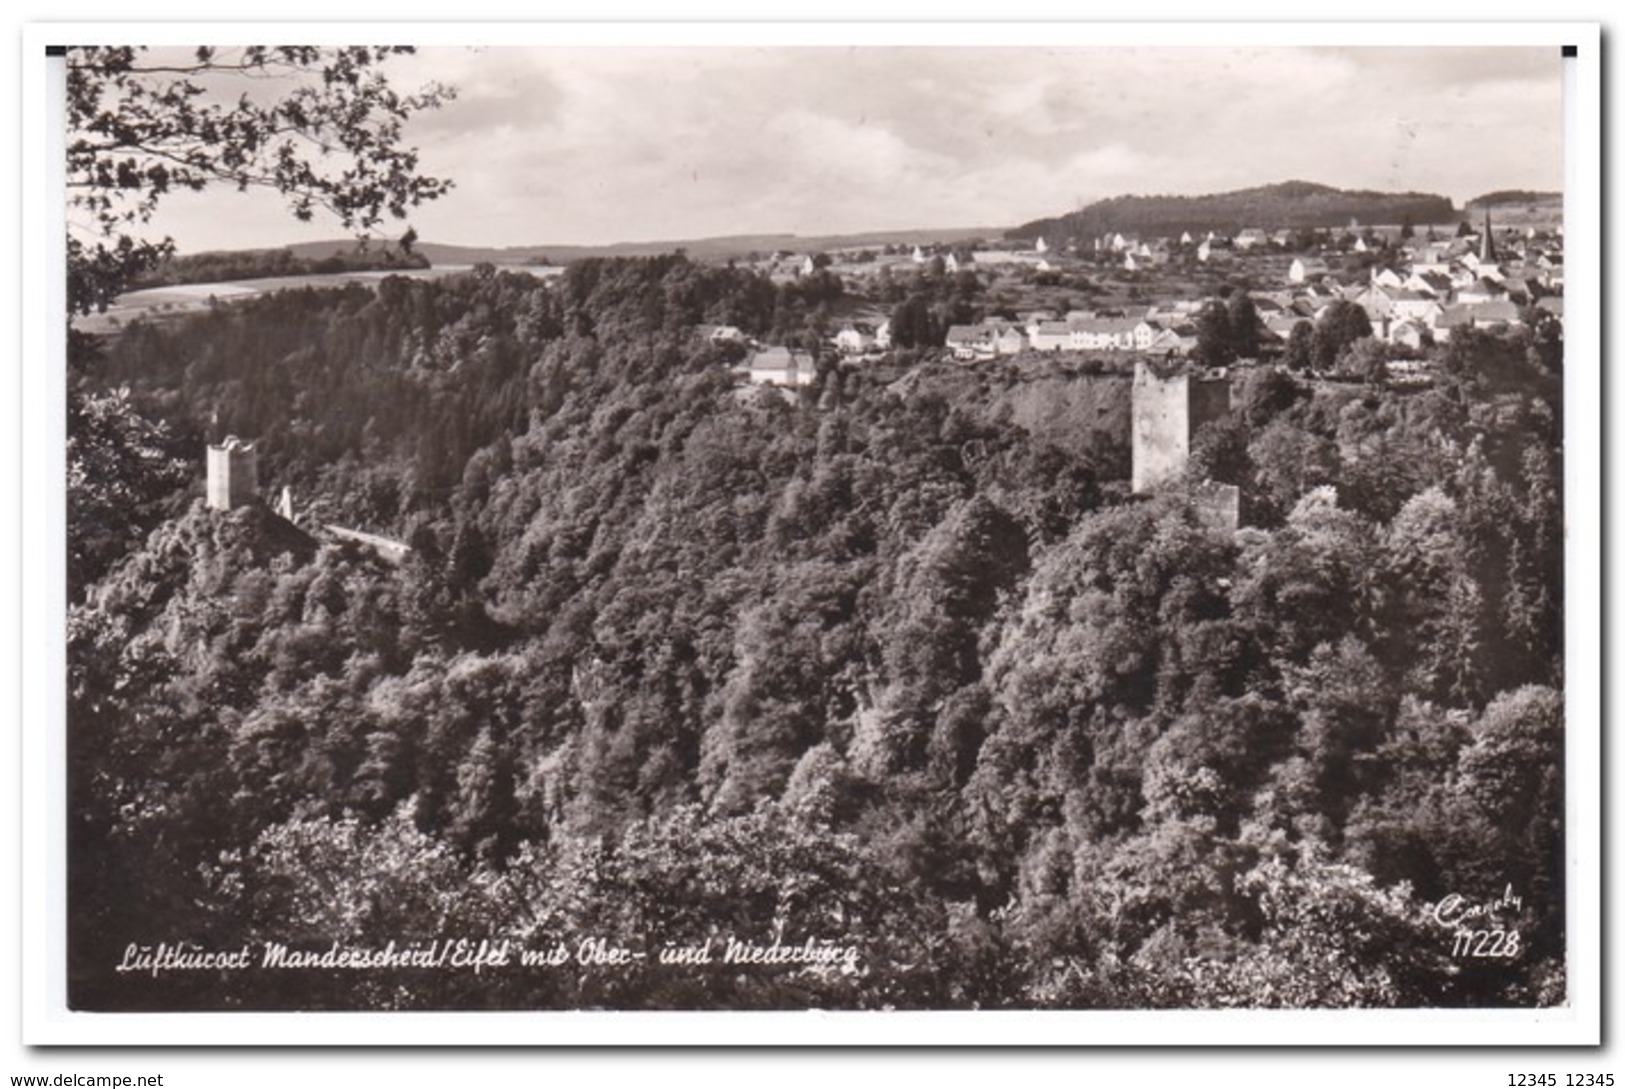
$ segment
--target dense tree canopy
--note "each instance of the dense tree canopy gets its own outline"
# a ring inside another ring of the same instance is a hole
[[[1237,409],[1196,453],[1244,489],[1247,526],[1222,533],[1178,486],[1145,500],[1127,496],[1127,380],[922,362],[901,383],[826,361],[813,388],[787,392],[739,386],[730,353],[695,335],[698,322],[809,329],[820,291],[673,257],[577,263],[553,283],[491,268],[433,282],[282,292],[158,328],[137,324],[74,366],[84,393],[74,463],[88,467],[82,514],[134,503],[143,533],[82,538],[89,550],[69,620],[72,966],[75,1004],[98,1007],[1110,1007],[1537,1004],[1563,999],[1560,379],[1527,333],[1490,334],[1433,388],[1410,394],[1264,372],[1237,382]],[[778,935],[856,949],[852,971],[631,972],[355,973],[276,987],[196,975],[137,980],[109,973],[126,941],[174,933],[222,943],[505,937],[537,951],[597,934],[661,947]],[[218,427],[257,438],[264,488],[293,487],[296,525],[259,506],[210,512],[175,468],[171,440]],[[1496,897],[1512,882],[1524,900],[1516,959],[1465,963],[1429,909],[1446,895]],[[389,534],[414,546],[398,567],[319,532],[328,521]]]
[[[1357,341],[1371,335],[1370,319],[1363,308],[1345,299],[1339,299],[1330,304],[1316,319],[1310,346],[1311,361],[1316,369],[1325,372],[1333,369],[1342,353]]]

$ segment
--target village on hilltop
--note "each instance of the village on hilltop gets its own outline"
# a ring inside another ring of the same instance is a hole
[[[821,276],[839,277],[841,292],[821,344],[756,344],[735,326],[701,326],[701,337],[746,348],[736,370],[752,383],[794,388],[813,383],[819,357],[885,366],[899,349],[927,350],[963,362],[1084,352],[1109,364],[1128,355],[1199,356],[1199,319],[1204,308],[1244,291],[1257,315],[1257,355],[1260,361],[1282,358],[1296,326],[1314,327],[1336,303],[1350,303],[1364,314],[1395,381],[1425,381],[1428,350],[1465,328],[1487,329],[1563,319],[1563,243],[1561,226],[1497,227],[1488,208],[1476,224],[1349,226],[1344,230],[1247,228],[1228,236],[1211,230],[1157,238],[1117,233],[1052,246],[1041,237],[1028,244],[1011,240],[760,256],[747,264],[783,285]],[[899,329],[903,311],[915,318]]]

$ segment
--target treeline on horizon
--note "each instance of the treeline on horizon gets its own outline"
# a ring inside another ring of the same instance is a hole
[[[166,286],[366,271],[390,271],[431,268],[430,260],[421,253],[395,247],[380,246],[375,248],[355,248],[336,250],[324,256],[298,256],[290,248],[231,251],[216,251],[171,256],[155,268],[141,274],[131,285],[132,290]]]
[[[1249,503],[1245,529],[1215,532],[1179,485],[1150,500],[1128,496],[1126,379],[921,362],[899,383],[821,356],[817,383],[794,392],[739,387],[732,352],[695,336],[699,321],[812,345],[840,280],[790,284],[673,258],[579,262],[550,285],[511,271],[269,296],[73,349],[69,439],[70,1002],[78,1009],[795,1008],[1090,1008],[1551,1005],[1564,1000],[1561,342],[1520,330],[1461,334],[1433,388],[1320,387],[1271,369],[1240,379],[1233,419],[1200,435],[1195,474],[1241,485]],[[274,940],[301,949],[491,936],[538,948],[597,937],[658,949],[718,937],[853,945],[858,969],[299,973],[116,974],[126,944],[185,938],[208,948]],[[291,485],[302,530],[258,507],[213,513],[199,501],[201,446],[229,431],[257,441],[265,490]],[[1517,935],[1513,957],[1467,957],[1429,907],[1452,894],[1489,901],[1512,885],[1525,907],[1491,923]],[[307,531],[325,521],[401,536],[414,549],[400,567]]]
[[[1489,192],[1471,199],[1467,203],[1468,207],[1479,208],[1498,205],[1528,205],[1561,201],[1563,194],[1559,191],[1538,191],[1518,189],[1508,189]]]
[[[1046,238],[1052,244],[1064,239],[1090,240],[1114,232],[1147,236],[1176,236],[1186,231],[1199,235],[1211,231],[1232,235],[1246,228],[1281,229],[1344,228],[1353,220],[1363,225],[1453,224],[1459,216],[1448,197],[1422,193],[1389,193],[1341,190],[1308,182],[1287,182],[1267,186],[1201,196],[1125,195],[1096,201],[1077,211],[1024,224],[1007,232],[1008,237],[1022,239]]]

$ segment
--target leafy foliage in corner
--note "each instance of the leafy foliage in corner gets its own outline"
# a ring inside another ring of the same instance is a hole
[[[139,46],[84,46],[68,50],[66,104],[67,145],[69,313],[102,309],[138,275],[159,265],[174,249],[168,240],[144,239],[138,232],[169,193],[218,187],[271,189],[285,196],[296,219],[309,221],[319,209],[333,214],[347,231],[363,232],[449,190],[451,182],[420,173],[417,151],[402,144],[403,125],[415,112],[436,107],[453,97],[451,89],[437,85],[406,95],[391,87],[381,67],[392,56],[412,51],[407,46],[198,48],[192,55],[165,57]],[[262,96],[260,88],[292,82],[292,88],[279,96]],[[233,94],[245,76],[260,80],[250,92]]]

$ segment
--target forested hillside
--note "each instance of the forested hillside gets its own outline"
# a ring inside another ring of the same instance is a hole
[[[1237,533],[1212,530],[1178,487],[1149,500],[1127,496],[1129,383],[1121,377],[923,363],[899,383],[824,358],[816,385],[793,393],[738,386],[735,349],[700,340],[695,323],[728,323],[779,342],[814,342],[841,284],[821,275],[790,284],[673,258],[580,262],[550,285],[512,272],[271,295],[74,350],[71,396],[69,645],[71,1000],[78,1008],[826,1008],[1536,1005],[1564,1000],[1561,344],[1514,334],[1461,334],[1436,387],[1403,395],[1372,385],[1316,388],[1274,371],[1242,379],[1232,420],[1199,436],[1200,473],[1243,486],[1251,523]],[[649,953],[635,968],[115,973],[129,942],[382,946],[451,936],[542,949],[603,937]],[[257,441],[263,490],[292,488],[297,527],[259,507],[213,512],[200,501],[202,445],[231,432]],[[832,965],[658,964],[660,949],[728,938],[852,949]],[[1513,888],[1520,904],[1470,924],[1515,934],[1512,954],[1474,957],[1436,907],[1449,896],[1486,903]],[[411,543],[400,567],[319,534],[332,521]]]
[[[222,282],[362,271],[382,271],[430,268],[430,261],[421,254],[381,246],[372,249],[333,247],[319,256],[296,256],[292,248],[198,253],[172,257],[135,279],[131,286],[137,289],[171,285]]]
[[[1181,232],[1234,234],[1248,228],[1262,229],[1346,227],[1353,219],[1362,224],[1453,223],[1457,215],[1448,197],[1424,193],[1385,193],[1366,190],[1342,190],[1309,182],[1293,181],[1223,193],[1193,196],[1129,195],[1107,198],[1060,216],[1027,223],[1008,232],[1009,237],[1028,239],[1043,237],[1053,244],[1065,239],[1089,240],[1111,232],[1177,237]]]

